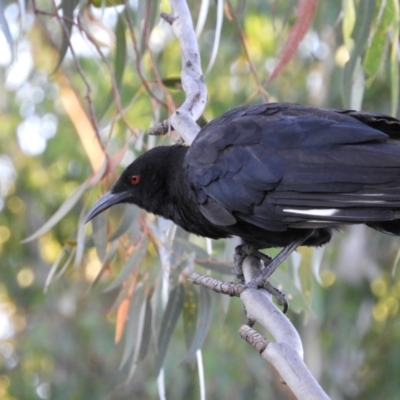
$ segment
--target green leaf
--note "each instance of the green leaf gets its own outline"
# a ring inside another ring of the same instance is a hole
[[[117,42],[115,58],[115,78],[118,89],[120,89],[122,81],[126,63],[126,59],[127,51],[125,31],[126,29],[125,22],[125,18],[123,14],[119,14],[116,29],[116,40]]]
[[[142,342],[144,338],[144,333],[143,329],[145,324],[146,316],[146,302],[143,300],[139,310],[137,324],[136,341],[133,353],[133,357],[130,369],[127,380],[130,381],[134,374],[139,361],[139,357],[142,345]]]
[[[209,269],[222,274],[232,275],[234,272],[231,263],[225,263],[211,258],[205,250],[198,246],[188,241],[178,237],[174,242],[174,250],[176,250],[177,254],[182,254],[183,250],[184,251],[189,254],[194,252],[196,255],[195,263],[207,269]]]
[[[214,64],[217,56],[218,54],[218,50],[220,41],[223,22],[224,8],[224,1],[222,0],[217,0],[217,15],[216,24],[213,47],[212,52],[207,69],[206,70],[206,74],[207,74],[211,71]]]
[[[125,3],[125,0],[90,0],[90,3],[94,6],[98,8],[107,7],[113,7],[117,5],[121,5]]]
[[[175,329],[180,315],[182,310],[185,298],[184,289],[183,285],[180,284],[172,290],[170,294],[167,306],[163,315],[157,344],[158,346],[158,351],[156,361],[156,375],[158,375],[163,365],[167,350],[169,344],[173,333]]]
[[[80,213],[80,214],[77,231],[76,244],[76,250],[74,264],[75,268],[79,267],[81,264],[84,256],[84,252],[86,243],[85,236],[85,225],[83,221],[83,219],[85,215],[85,211],[83,208]]]
[[[141,344],[139,356],[139,361],[141,361],[145,359],[148,353],[149,348],[152,335],[152,309],[151,302],[152,294],[151,294],[147,296],[146,301],[145,319],[143,327],[143,338]]]
[[[394,118],[397,114],[399,93],[399,58],[398,49],[399,27],[399,7],[398,0],[388,0],[393,6],[393,10],[394,10],[392,15],[393,19],[392,24],[392,40],[390,60],[391,90],[391,114]]]
[[[345,108],[352,108],[353,87],[354,81],[354,72],[358,61],[366,45],[369,35],[371,25],[373,20],[375,8],[375,1],[360,1],[357,11],[357,18],[354,30],[354,47],[352,50],[349,61],[345,64],[343,76],[343,100]]]
[[[132,223],[137,217],[137,215],[140,209],[136,206],[132,205],[126,205],[122,216],[120,225],[117,228],[114,233],[110,236],[109,241],[113,241],[118,238],[122,235],[129,229],[132,224]]]
[[[108,252],[106,254],[99,272],[97,274],[94,280],[90,285],[90,289],[94,287],[98,282],[111,261],[114,257],[116,253],[118,246],[118,241],[114,241],[109,248]]]
[[[114,61],[114,67],[115,75],[114,77],[118,92],[118,96],[119,96],[126,64],[126,59],[127,49],[125,31],[125,18],[123,14],[119,14],[116,29],[116,49]],[[114,92],[112,88],[110,93],[106,97],[105,101],[98,114],[98,118],[101,119],[107,111],[113,101],[114,97]]]
[[[388,32],[391,27],[391,25],[394,13],[394,9],[392,0],[381,0],[381,7],[383,7],[382,14],[377,24],[371,43],[367,50],[364,60],[364,64],[363,66],[366,73],[369,76],[366,83],[367,87],[371,85],[377,74],[380,66],[384,60],[383,54],[388,36]],[[381,13],[380,9],[379,13]]]
[[[92,224],[92,234],[94,243],[98,258],[103,261],[105,257],[107,248],[107,231],[106,214],[102,213],[93,218],[91,222]]]
[[[43,293],[47,293],[49,287],[52,282],[58,278],[55,275],[61,263],[64,259],[66,255],[67,251],[66,252],[66,247],[65,245],[56,260],[51,267],[45,283]],[[75,253],[75,249],[71,249],[69,256],[68,256],[66,261],[61,269],[62,270],[66,268],[70,263]],[[58,274],[59,278],[60,274]]]
[[[86,181],[76,189],[65,201],[61,206],[45,224],[34,233],[28,237],[22,240],[22,244],[28,242],[38,238],[51,229],[55,225],[72,209],[82,196],[88,186],[88,182]]]
[[[185,291],[185,299],[183,307],[183,312],[182,314],[183,318],[184,332],[187,349],[190,349],[190,347],[196,332],[196,325],[198,314],[198,299],[197,292],[194,285],[188,282],[184,283]]]
[[[132,297],[131,302],[129,308],[128,319],[125,330],[125,338],[123,354],[119,368],[122,369],[129,359],[132,356],[138,335],[138,331],[137,329],[140,316],[140,310],[142,306],[144,299],[144,292],[143,287],[138,287]]]
[[[354,0],[342,0],[342,7],[344,15],[343,14],[342,30],[344,42],[349,50],[352,45],[352,40],[351,36],[355,25],[356,17],[355,7]]]
[[[325,247],[316,247],[313,249],[312,260],[312,268],[313,274],[318,283],[322,286],[323,286],[323,282],[321,281],[320,272],[321,265],[323,256],[324,255]]]
[[[124,282],[129,275],[131,275],[134,270],[139,264],[139,263],[145,254],[147,247],[147,237],[144,237],[140,243],[135,251],[133,251],[117,277],[115,279],[103,292],[108,292],[117,288]]]
[[[79,0],[62,0],[61,6],[63,13],[63,19],[60,19],[60,23],[62,24],[62,41],[61,46],[59,52],[59,60],[55,69],[55,72],[59,68],[68,50],[72,31],[73,23],[74,11],[76,7],[79,3]]]
[[[201,348],[208,332],[211,321],[212,313],[212,307],[211,296],[209,290],[202,286],[200,286],[199,305],[199,312],[197,324],[197,329],[190,347],[188,353],[182,361],[182,363],[187,363],[192,361],[196,354],[197,350]]]

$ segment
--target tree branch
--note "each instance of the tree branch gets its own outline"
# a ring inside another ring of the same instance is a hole
[[[261,355],[275,367],[285,382],[291,389],[298,399],[311,400],[329,399],[329,398],[312,375],[304,363],[303,358],[303,347],[298,333],[290,321],[275,305],[271,299],[271,295],[264,290],[248,288],[241,293],[240,297],[246,309],[248,317],[254,319],[267,329],[277,342],[263,342],[260,338],[254,330],[250,331],[243,327],[239,331],[242,337],[249,337],[258,346],[254,346],[260,351],[260,343],[265,345],[265,350],[261,350]],[[259,274],[259,259],[249,256],[244,260],[243,267],[244,276],[247,283]]]
[[[243,325],[239,330],[239,334],[260,353],[262,357],[272,364],[280,374],[282,378],[299,400],[325,400],[329,398],[309,371],[303,360],[303,347],[298,333],[290,321],[275,305],[271,300],[271,296],[266,290],[249,288],[245,285],[238,283],[228,283],[197,273],[193,273],[190,279],[192,283],[204,286],[218,293],[240,297],[245,307],[249,321],[257,321],[270,332],[276,341],[272,342],[267,340],[248,325]],[[253,256],[247,256],[243,263],[243,271],[246,282],[248,283],[259,274],[259,259]]]
[[[185,0],[169,0],[173,11],[173,15],[162,14],[162,16],[171,26],[180,43],[182,55],[182,64],[181,79],[183,88],[186,93],[186,97],[185,101],[175,112],[170,119],[170,123],[187,144],[191,144],[199,132],[200,128],[195,121],[201,116],[204,110],[207,98],[207,90],[201,68],[200,54],[190,12]],[[147,133],[152,134],[153,130],[160,131],[160,127],[157,125]]]

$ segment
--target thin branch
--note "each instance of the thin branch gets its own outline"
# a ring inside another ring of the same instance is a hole
[[[128,0],[124,0],[125,8],[125,14],[128,24],[130,34],[132,41],[135,54],[136,65],[136,69],[138,73],[140,79],[142,83],[151,97],[157,102],[164,107],[168,108],[167,104],[156,95],[152,90],[146,78],[143,73],[142,69],[141,56],[138,45],[135,32],[134,30],[132,18],[130,13],[129,4]]]
[[[101,142],[97,120],[94,109],[92,97],[92,89],[78,60],[78,58],[71,43],[66,26],[63,22],[63,18],[58,14],[57,7],[54,0],[52,1],[55,12],[53,16],[58,19],[63,30],[65,36],[68,41],[69,48],[75,65],[80,76],[86,88],[86,93],[85,97],[87,101],[88,105],[90,119],[98,139]],[[37,10],[36,6],[36,2],[34,2],[34,10]]]
[[[125,123],[127,128],[130,132],[132,136],[137,136],[137,130],[131,126],[130,122],[126,117],[121,103],[120,94],[116,80],[116,79],[109,61],[102,51],[98,43],[94,37],[90,34],[88,30],[85,30],[81,22],[81,18],[78,16],[77,22],[78,21],[77,25],[81,32],[84,32],[86,36],[89,41],[95,48],[106,68],[110,77],[112,89],[115,105],[117,112],[117,116],[120,116]]]
[[[250,67],[251,74],[256,85],[257,92],[261,97],[263,101],[266,101],[270,96],[267,90],[263,87],[258,78],[257,72],[253,62],[251,59],[247,44],[245,35],[242,27],[238,17],[230,1],[230,0],[227,1],[228,8],[230,15],[234,20],[236,24],[239,35],[240,40],[248,62]]]
[[[163,91],[165,98],[167,106],[168,115],[172,114],[176,108],[172,97],[170,93],[164,84],[155,61],[153,53],[149,46],[150,34],[150,30],[148,29],[151,12],[152,7],[154,7],[153,0],[146,1],[147,12],[146,10],[145,29],[144,28],[145,36],[144,34],[145,42],[145,47],[149,56],[150,60],[150,65],[157,84],[159,88]]]
[[[210,277],[206,275],[204,275],[197,273],[193,273],[190,280],[193,284],[200,285],[212,290],[218,293],[227,295],[232,296],[240,297],[241,293],[246,289],[246,285],[238,283],[234,283],[221,281]]]
[[[239,330],[239,332],[240,336],[244,339],[251,345],[261,354],[263,353],[270,342],[266,339],[260,334],[252,328],[247,325],[243,325]]]
[[[60,94],[60,98],[73,124],[75,125],[77,133],[88,156],[91,164],[95,172],[99,170],[103,164],[103,158],[109,158],[100,138],[97,123],[94,112],[91,96],[91,88],[83,70],[75,53],[69,41],[73,61],[78,72],[87,89],[86,97],[89,107],[89,116],[85,111],[75,92],[69,84],[72,81],[66,76],[61,67],[54,72],[61,89]],[[33,0],[33,12],[37,15],[43,15],[49,17],[56,18],[59,22],[68,40],[69,40],[63,20],[76,26],[75,22],[68,18],[60,15],[57,11],[53,12],[49,12],[38,9],[35,0]],[[43,23],[39,23],[38,26],[50,45],[55,51],[59,52],[58,48],[55,44],[51,36]],[[92,134],[96,138],[93,142]],[[53,8],[55,6],[53,1]],[[42,20],[38,19],[38,22]]]

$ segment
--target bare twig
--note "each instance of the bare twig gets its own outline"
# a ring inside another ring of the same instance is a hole
[[[65,36],[69,43],[69,48],[71,52],[72,57],[77,70],[86,88],[86,93],[85,97],[87,101],[90,119],[91,122],[98,140],[101,142],[97,120],[94,109],[92,97],[92,89],[88,80],[87,79],[72,45],[70,41],[66,26],[63,22],[63,17],[58,13],[57,6],[54,0],[52,2],[54,10],[55,10],[54,15],[59,21],[62,28]],[[36,4],[34,1],[34,8],[35,12],[39,11],[36,6]]]
[[[88,104],[89,116],[83,109],[80,101],[74,90],[70,85],[71,80],[65,74],[61,66],[54,72],[56,80],[60,86],[60,98],[65,109],[75,127],[77,133],[88,156],[90,162],[95,172],[100,170],[103,164],[103,159],[108,157],[99,135],[91,95],[91,88],[79,61],[69,41],[72,58],[78,72],[87,89],[86,97]],[[34,14],[55,18],[59,21],[67,40],[69,40],[64,21],[76,26],[76,22],[66,17],[59,14],[53,1],[54,12],[43,11],[38,8],[35,0],[32,2]],[[44,24],[38,22],[37,26],[41,29],[41,33],[45,35],[51,48],[58,52],[59,50],[55,44],[52,37],[49,33]]]
[[[218,293],[239,297],[244,290],[246,289],[246,285],[238,283],[234,283],[221,281],[210,277],[206,275],[202,275],[198,273],[193,273],[190,280],[194,284],[201,285]]]
[[[153,53],[149,47],[150,34],[150,30],[148,29],[151,12],[151,10],[154,6],[153,4],[153,0],[148,0],[146,3],[147,10],[146,12],[145,27],[144,32],[145,30],[145,46],[150,59],[150,65],[155,79],[158,87],[162,90],[165,97],[166,103],[167,105],[168,115],[171,115],[175,110],[175,105],[172,97],[165,85],[162,79],[159,71],[155,61]]]
[[[129,1],[125,0],[125,13],[128,24],[128,27],[132,41],[135,54],[136,65],[136,69],[138,73],[140,79],[143,85],[146,89],[150,96],[158,103],[167,108],[167,104],[158,97],[152,90],[148,82],[148,81],[144,75],[142,68],[142,60],[141,56],[137,42],[136,35],[134,29],[134,25],[129,9]]]
[[[239,332],[240,336],[244,339],[250,344],[261,354],[262,354],[270,342],[266,339],[260,334],[256,331],[247,325],[243,325],[239,330]]]
[[[255,67],[250,55],[247,44],[244,32],[238,17],[230,1],[231,0],[227,0],[227,4],[230,15],[234,20],[236,24],[240,40],[248,62],[250,68],[251,74],[255,83],[257,92],[256,91],[256,95],[260,95],[262,101],[267,101],[270,96],[267,90],[263,87],[258,78],[258,75]],[[251,101],[251,95],[248,101]]]
[[[89,31],[84,29],[80,16],[78,16],[78,21],[77,25],[80,30],[85,33],[86,37],[95,48],[100,57],[104,64],[110,77],[115,106],[117,111],[117,115],[125,122],[127,128],[130,132],[132,136],[137,136],[137,130],[133,127],[131,125],[129,121],[126,117],[121,103],[120,94],[116,80],[116,79],[109,61],[105,56],[98,43],[96,39],[91,35]]]

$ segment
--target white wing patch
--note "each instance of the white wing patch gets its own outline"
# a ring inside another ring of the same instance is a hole
[[[295,209],[284,209],[283,211],[285,212],[297,214],[313,216],[332,216],[339,212],[339,210],[337,209],[331,208],[333,209],[311,209],[307,210],[301,209],[303,210]]]

